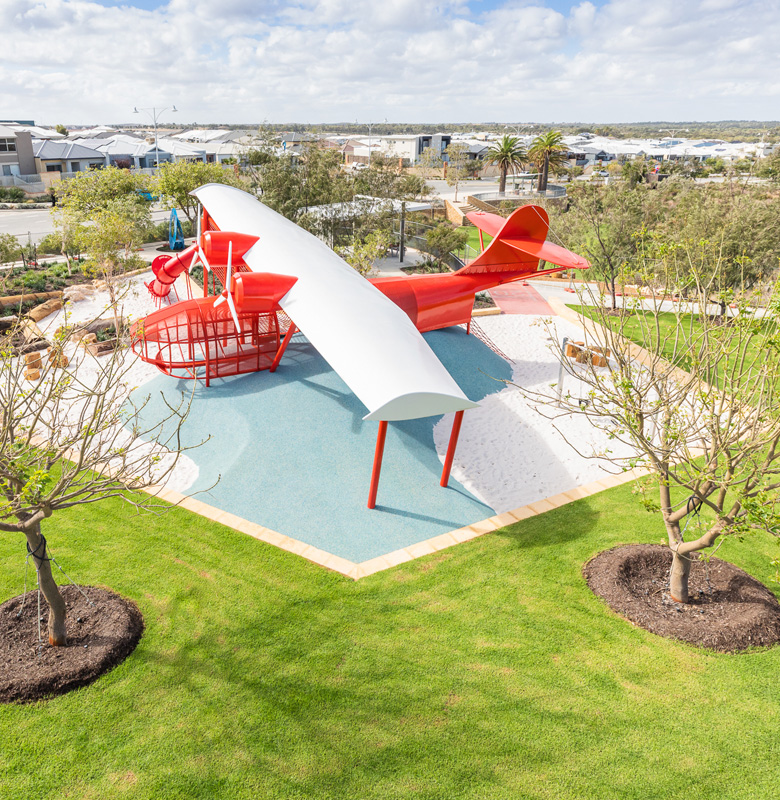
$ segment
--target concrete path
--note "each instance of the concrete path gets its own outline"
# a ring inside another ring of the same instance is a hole
[[[402,267],[414,265],[423,260],[427,256],[412,248],[406,248],[404,262],[400,262],[398,256],[395,256],[379,259],[374,264],[374,275],[378,276],[403,274]]]
[[[513,283],[504,285],[490,290],[489,293],[500,310],[506,314],[545,315],[554,315],[554,311],[539,292],[526,282],[518,281]]]

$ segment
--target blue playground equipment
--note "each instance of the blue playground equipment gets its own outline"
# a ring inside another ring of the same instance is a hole
[[[169,221],[169,244],[170,250],[175,251],[183,250],[185,245],[184,240],[182,227],[178,217],[176,209],[172,209]]]

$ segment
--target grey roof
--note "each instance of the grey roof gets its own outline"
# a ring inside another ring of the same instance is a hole
[[[41,140],[33,140],[33,149],[35,157],[44,160],[92,159],[103,161],[104,157],[102,153],[94,149],[73,142],[65,141]]]

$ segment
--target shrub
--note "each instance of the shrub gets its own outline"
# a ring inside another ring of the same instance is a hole
[[[439,260],[442,261],[447,258],[450,254],[464,247],[468,239],[468,231],[462,227],[456,228],[449,222],[442,222],[434,228],[426,232],[425,237],[428,251]]]
[[[62,245],[62,239],[58,233],[53,232],[44,236],[38,244],[38,252],[44,254],[60,254]]]
[[[43,273],[33,270],[28,270],[22,277],[22,284],[24,288],[32,292],[41,292],[46,291],[47,284],[46,275]]]
[[[26,196],[23,190],[15,185],[10,187],[0,187],[0,201],[13,202],[21,202],[25,200]]]

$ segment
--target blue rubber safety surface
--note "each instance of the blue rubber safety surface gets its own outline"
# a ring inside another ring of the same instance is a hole
[[[200,491],[199,500],[354,562],[362,562],[492,516],[494,512],[451,478],[448,488],[439,487],[442,465],[435,451],[432,431],[439,417],[389,423],[376,509],[366,509],[378,423],[362,421],[366,409],[305,338],[297,336],[291,343],[276,373],[266,371],[214,381],[209,388],[196,384],[190,412],[182,428],[182,444],[194,445],[210,435],[210,440],[186,454],[200,466],[199,477],[187,493]],[[501,380],[512,378],[510,364],[459,327],[424,334],[426,340],[467,396],[475,402],[505,387]],[[162,395],[174,404],[193,391],[193,383],[161,375],[134,392],[134,403],[150,397],[141,417],[146,424],[163,419],[168,412]]]

